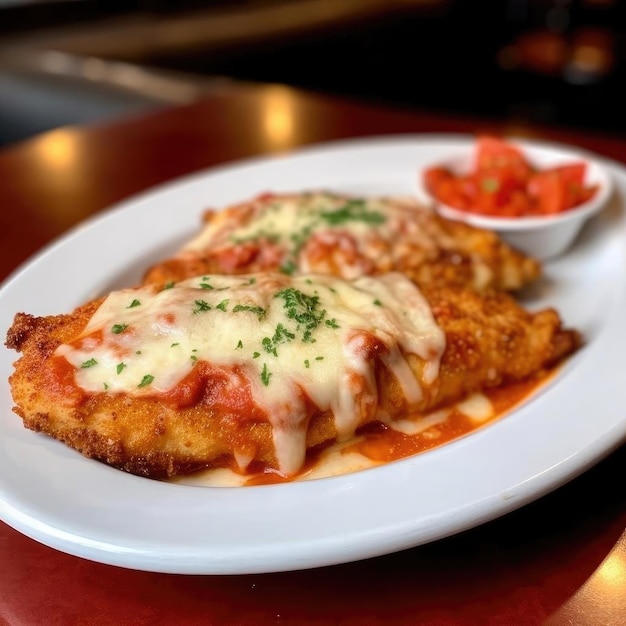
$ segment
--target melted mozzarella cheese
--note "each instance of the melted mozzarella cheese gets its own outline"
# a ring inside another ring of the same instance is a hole
[[[282,247],[288,259],[297,263],[302,272],[313,272],[321,262],[317,255],[306,249],[306,243],[314,239],[341,255],[342,276],[355,277],[364,273],[348,266],[347,255],[341,254],[341,248],[348,240],[342,238],[343,233],[352,238],[349,245],[354,245],[364,257],[376,259],[383,253],[399,256],[412,253],[417,246],[423,251],[453,247],[454,243],[432,218],[431,208],[419,204],[412,198],[369,197],[365,198],[347,196],[329,192],[317,191],[308,193],[271,195],[263,196],[242,207],[236,207],[214,214],[200,233],[183,248],[182,255],[209,249],[216,250],[232,247],[245,242],[264,240],[273,242]],[[408,248],[400,242],[410,242]]]
[[[376,418],[376,394],[372,342],[383,345],[383,361],[397,378],[410,407],[421,400],[421,382],[430,383],[436,378],[446,338],[437,325],[429,306],[415,285],[399,273],[348,281],[321,275],[290,277],[280,274],[260,274],[245,276],[206,276],[183,281],[158,292],[153,286],[115,292],[108,296],[89,322],[81,338],[56,350],[74,366],[77,385],[90,392],[122,392],[136,397],[171,391],[200,360],[233,372],[231,384],[234,391],[241,383],[240,372],[246,377],[256,403],[264,410],[273,428],[275,450],[281,473],[292,474],[302,466],[306,449],[307,416],[305,395],[322,411],[332,410],[339,438],[351,436],[363,417],[362,411],[373,411],[371,418]],[[418,381],[407,361],[407,354],[414,354],[424,361],[423,381]]]
[[[458,404],[458,410],[471,419],[474,423],[479,424],[483,423],[492,418],[495,412],[494,408],[490,400],[484,394],[475,393],[466,398],[466,399]]]

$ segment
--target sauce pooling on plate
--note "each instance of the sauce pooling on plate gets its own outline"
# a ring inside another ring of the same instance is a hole
[[[295,481],[304,481],[332,477],[372,468],[434,449],[471,433],[500,418],[526,400],[545,382],[549,375],[544,373],[525,381],[475,394],[449,408],[439,410],[427,415],[410,416],[405,419],[384,422],[374,422],[359,429],[355,438],[346,442],[335,443],[310,451],[300,472],[293,477],[287,478],[273,472],[241,472],[237,467],[209,469],[170,479],[173,483],[210,487],[250,486]]]

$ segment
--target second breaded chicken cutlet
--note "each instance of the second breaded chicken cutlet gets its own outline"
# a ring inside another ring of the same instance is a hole
[[[479,290],[490,289],[511,291],[519,289],[538,278],[541,270],[539,262],[511,248],[494,233],[440,217],[430,208],[408,198],[378,197],[360,197],[322,191],[306,193],[265,194],[219,211],[206,211],[202,231],[172,257],[156,264],[145,274],[145,282],[161,285],[204,274],[244,274],[254,272],[278,271],[291,275],[311,273],[327,274],[348,279],[394,271],[402,272],[421,287],[469,286]]]

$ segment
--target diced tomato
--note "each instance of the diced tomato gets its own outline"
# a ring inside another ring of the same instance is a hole
[[[429,192],[446,204],[461,209],[468,209],[469,203],[464,196],[462,187],[459,183],[460,179],[452,174],[449,170],[439,167],[434,167],[424,171],[424,184]]]
[[[451,179],[453,176],[451,172],[447,169],[442,167],[432,167],[426,169],[423,174],[424,185],[429,192],[434,194],[442,181]]]
[[[478,171],[474,176],[476,183],[476,194],[474,203],[476,207],[480,207],[480,212],[496,215],[502,213],[502,210],[510,204],[513,193],[524,189],[524,182],[514,177],[510,176],[508,171],[504,170],[488,170],[484,171]]]
[[[553,214],[558,213],[566,208],[565,187],[563,179],[554,170],[548,170],[535,173],[528,182],[528,193],[533,199],[539,213],[544,214]]]
[[[508,217],[559,213],[588,201],[598,189],[593,186],[585,185],[586,164],[582,161],[540,170],[533,168],[520,149],[497,137],[483,136],[477,140],[474,161],[474,168],[469,174],[457,175],[442,167],[432,167],[425,170],[423,176],[426,189],[443,203],[458,209],[481,214]]]
[[[471,198],[466,195],[464,188],[462,179],[452,177],[452,178],[441,181],[438,186],[436,196],[443,202],[448,205],[458,209],[467,210],[471,208]]]
[[[475,171],[491,171],[498,170],[506,172],[509,177],[525,181],[531,172],[531,168],[520,149],[499,138],[490,136],[483,136],[478,138],[476,145],[475,162]]]
[[[561,178],[567,181],[577,183],[582,187],[584,184],[587,166],[583,161],[574,163],[552,167],[552,170],[557,172]]]

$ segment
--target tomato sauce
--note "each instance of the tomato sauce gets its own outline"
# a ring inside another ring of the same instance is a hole
[[[486,419],[477,419],[467,416],[457,408],[453,408],[444,420],[414,435],[402,433],[378,421],[360,428],[354,441],[342,447],[340,453],[346,455],[356,453],[370,460],[372,467],[422,453],[453,441],[501,418],[531,396],[552,374],[545,373],[532,379],[512,384],[482,393],[491,403],[493,411]],[[247,474],[245,485],[249,486],[281,483],[306,479],[307,474],[319,464],[323,462],[324,453],[330,446],[324,446],[309,451],[306,462],[300,474],[292,478],[286,478],[273,472],[266,472],[260,467],[250,469],[257,470]]]

